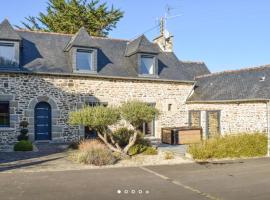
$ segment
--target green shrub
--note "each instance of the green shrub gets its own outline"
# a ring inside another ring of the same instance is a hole
[[[14,151],[31,151],[33,150],[33,146],[31,142],[24,140],[22,140],[18,142],[14,145]]]
[[[256,133],[251,134],[245,133],[244,134],[232,135],[227,135],[222,137],[209,139],[198,144],[189,145],[187,152],[191,154],[194,159],[198,159],[202,160],[214,158],[230,158],[251,157],[262,156],[266,155],[267,151],[267,138],[266,134]]]
[[[134,130],[130,130],[124,127],[125,128],[120,128],[113,132],[113,137],[116,143],[118,143],[120,147],[124,147],[129,143],[129,139],[133,134],[134,136]]]
[[[116,159],[111,151],[103,144],[97,140],[84,140],[86,141],[82,141],[79,145],[79,150],[75,153],[72,155],[72,159],[80,163],[96,165],[97,166],[107,165],[114,164],[116,161]]]
[[[144,138],[144,135],[141,133],[137,135],[137,139],[135,144],[140,144],[146,146],[151,146],[151,144],[150,140]]]
[[[146,147],[145,151],[141,152],[145,155],[157,155],[158,153],[157,149],[153,147]]]
[[[131,156],[142,153],[143,152],[148,148],[147,146],[140,144],[136,144],[134,145],[129,149],[128,154]]]

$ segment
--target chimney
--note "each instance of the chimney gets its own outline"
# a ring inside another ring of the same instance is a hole
[[[161,18],[160,21],[160,36],[157,37],[153,39],[153,42],[159,45],[159,47],[163,50],[161,51],[168,52],[172,52],[173,50],[173,36],[171,35],[170,34],[164,27],[164,18]]]

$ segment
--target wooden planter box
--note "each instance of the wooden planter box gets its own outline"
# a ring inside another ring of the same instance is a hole
[[[162,143],[171,144],[187,144],[198,143],[201,141],[202,137],[202,128],[198,127],[173,127],[169,128],[162,128],[162,133],[161,135]]]
[[[199,143],[201,141],[202,137],[202,128],[198,127],[181,127],[178,132],[178,138],[179,136],[178,144],[188,144]]]

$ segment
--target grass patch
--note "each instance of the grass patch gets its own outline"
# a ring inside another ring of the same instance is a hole
[[[244,133],[242,134],[232,135],[228,135],[216,138],[209,139],[201,142],[202,143],[189,145],[187,152],[192,155],[194,159],[203,160],[217,158],[215,159],[228,158],[254,157],[265,156],[267,152],[267,135],[260,133]]]

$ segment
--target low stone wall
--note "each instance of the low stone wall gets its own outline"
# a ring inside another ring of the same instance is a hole
[[[14,143],[17,141],[17,136],[18,134],[14,128],[0,128],[0,151],[12,151]]]

